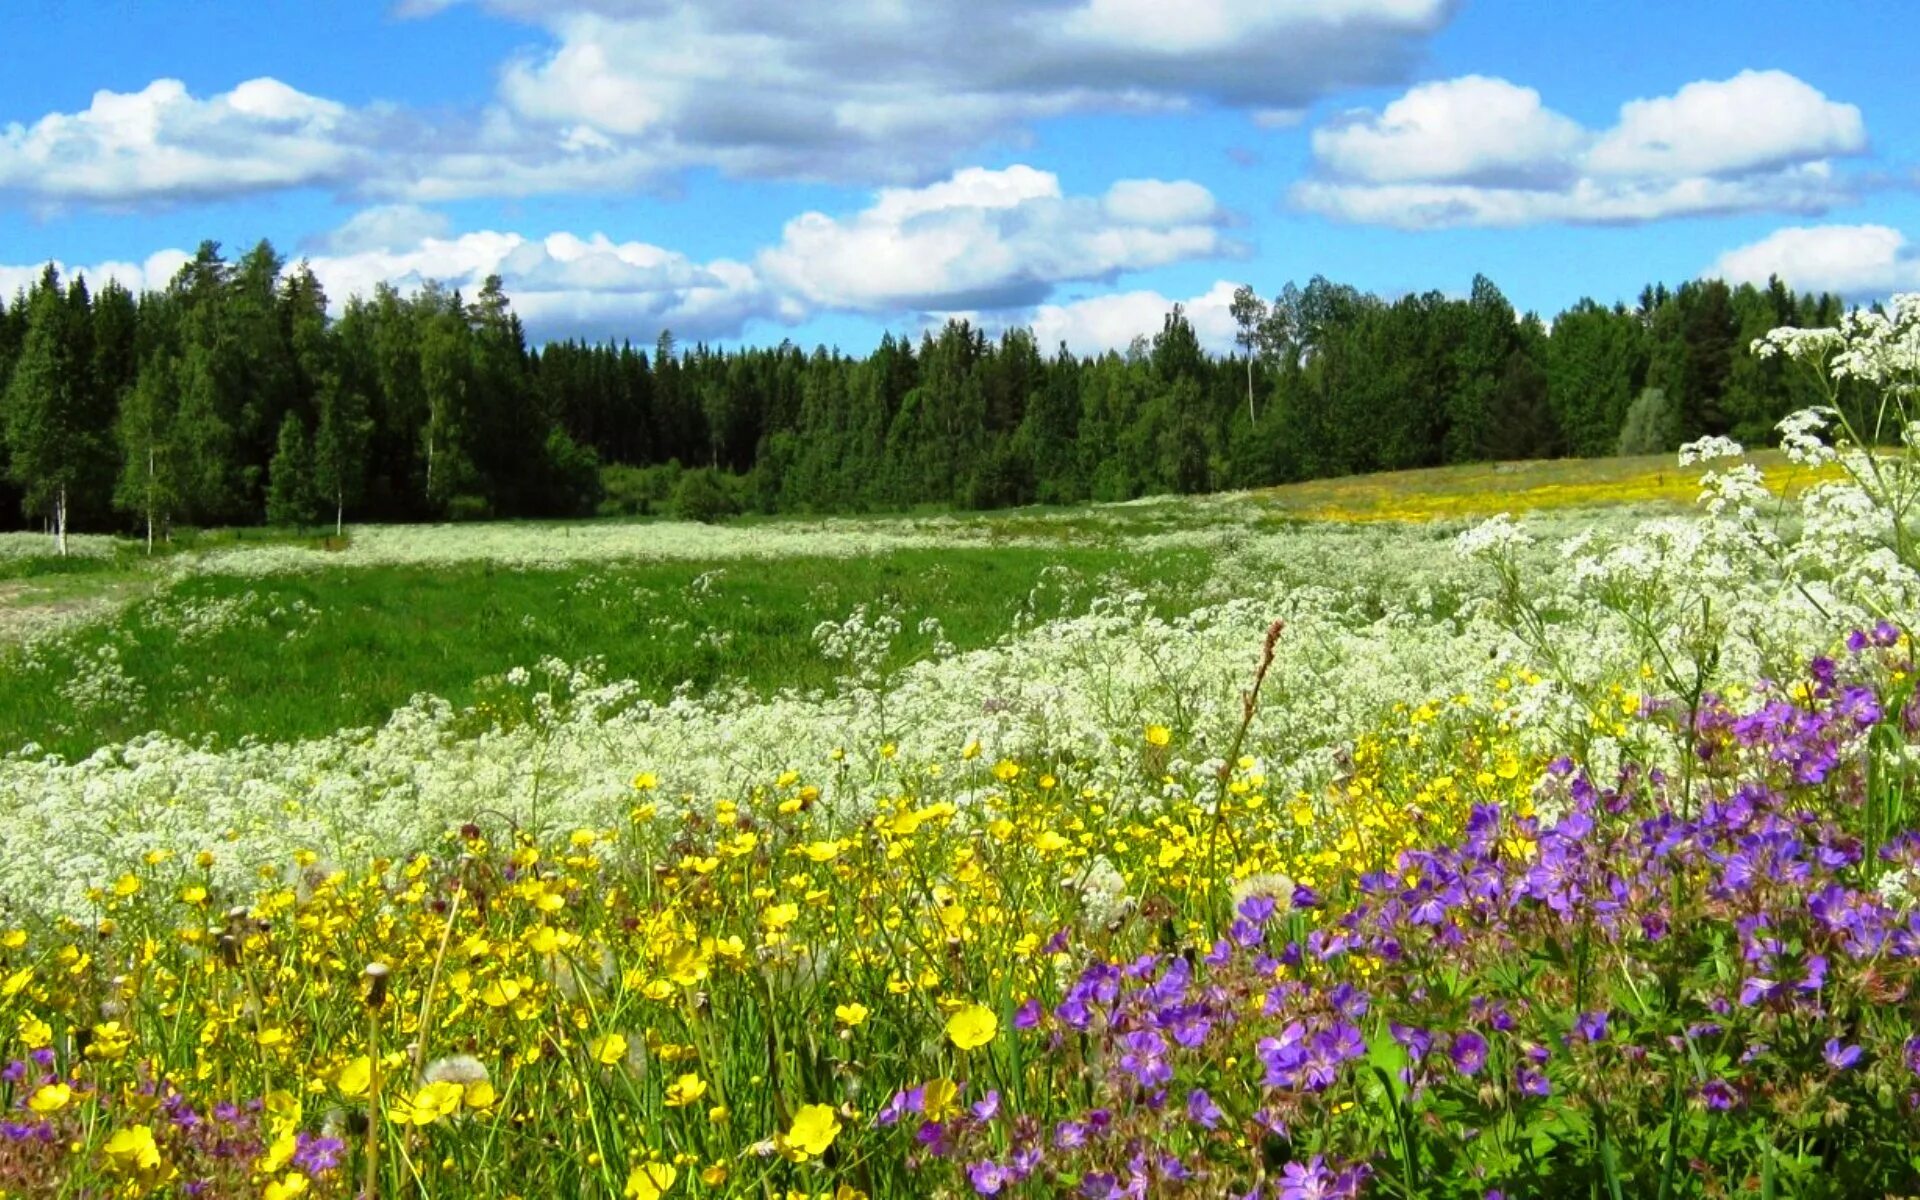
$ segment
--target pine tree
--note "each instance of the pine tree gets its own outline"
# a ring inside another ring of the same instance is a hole
[[[274,454],[269,467],[266,517],[269,524],[304,529],[314,518],[316,506],[315,502],[313,458],[305,425],[296,413],[288,412],[281,423]]]

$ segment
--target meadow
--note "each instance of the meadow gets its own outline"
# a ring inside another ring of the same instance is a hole
[[[43,1196],[1196,1196],[1881,1196],[1920,1191],[1920,838],[1914,835],[1917,428],[1908,423],[1918,301],[1829,335],[1780,335],[1779,349],[1881,392],[1897,447],[1818,412],[1783,426],[1783,451],[1749,457],[1719,438],[1662,459],[1475,469],[1086,508],[698,526],[660,521],[354,528],[347,538],[206,539],[154,559],[104,538],[52,571],[25,538],[0,544],[0,596],[45,612],[0,634],[0,1037],[0,1190]]]

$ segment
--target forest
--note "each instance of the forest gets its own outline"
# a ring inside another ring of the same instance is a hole
[[[1476,276],[1465,299],[1432,291],[1389,299],[1317,277],[1266,300],[1246,286],[1235,299],[1236,350],[1210,355],[1178,306],[1125,351],[1088,356],[1043,347],[1022,327],[995,335],[961,320],[911,339],[888,335],[864,358],[827,348],[682,346],[665,330],[651,343],[531,343],[497,276],[470,297],[437,285],[348,297],[335,314],[316,276],[263,241],[233,262],[207,241],[164,289],[138,294],[45,269],[35,285],[0,303],[0,527],[119,531],[163,538],[177,525],[288,525],[670,512],[709,519],[737,511],[817,513],[1078,502],[1251,487],[1329,476],[1477,461],[1655,452],[1710,433],[1762,445],[1781,416],[1815,402],[1814,381],[1747,348],[1776,325],[1832,325],[1843,308],[1838,296],[1708,280],[1646,287],[1632,305],[1584,299],[1550,321],[1517,312],[1492,281]]]

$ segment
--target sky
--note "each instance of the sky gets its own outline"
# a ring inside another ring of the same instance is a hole
[[[1711,276],[1837,291],[1858,302],[1920,287],[1920,111],[1909,86],[1920,6],[1902,2],[1391,0],[617,0],[193,0],[5,0],[0,18],[0,297],[9,298],[49,261],[92,279],[159,288],[205,238],[234,258],[265,237],[289,260],[308,259],[336,307],[384,279],[409,288],[430,279],[470,290],[499,273],[533,337],[652,340],[666,327],[683,343],[832,345],[863,354],[887,331],[911,334],[956,315],[1092,353],[1150,334],[1179,302],[1211,346],[1231,345],[1230,295],[1242,283],[1268,297],[1318,274],[1389,296],[1433,289],[1462,296],[1483,272],[1521,309],[1550,317],[1582,297],[1630,301],[1646,283]]]

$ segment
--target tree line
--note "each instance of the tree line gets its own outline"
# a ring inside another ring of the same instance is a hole
[[[1276,484],[1309,478],[1487,460],[1654,452],[1709,433],[1764,444],[1781,416],[1814,400],[1810,382],[1747,347],[1774,326],[1833,324],[1840,298],[1710,280],[1647,287],[1632,306],[1583,300],[1551,321],[1517,312],[1490,280],[1476,276],[1465,299],[1429,292],[1388,299],[1318,277],[1266,300],[1244,287],[1235,298],[1236,352],[1208,354],[1179,306],[1126,350],[1088,356],[1041,348],[1027,328],[991,335],[964,320],[854,356],[827,349],[681,347],[664,331],[651,348],[565,340],[532,347],[497,276],[470,298],[432,283],[407,294],[384,284],[331,312],[318,279],[262,242],[231,263],[208,241],[164,288],[139,294],[46,271],[0,308],[0,518],[36,527],[135,530],[161,538],[176,524],[284,524],[576,515],[673,503],[703,516],[732,509],[815,512],[1076,502]]]

